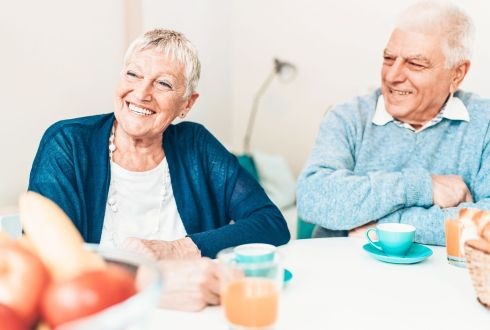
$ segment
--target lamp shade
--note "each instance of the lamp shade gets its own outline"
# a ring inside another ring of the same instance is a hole
[[[290,81],[291,80],[295,77],[297,72],[296,67],[295,65],[288,62],[282,61],[276,58],[274,60],[274,65],[275,71],[278,76],[278,78],[286,82]]]

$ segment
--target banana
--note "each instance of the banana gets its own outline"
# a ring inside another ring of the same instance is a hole
[[[62,281],[70,279],[89,271],[100,269],[105,267],[105,261],[98,255],[84,248],[84,242],[82,237],[72,222],[59,206],[47,198],[35,192],[27,192],[22,194],[19,200],[19,212],[20,218],[25,234],[48,269],[54,281]]]

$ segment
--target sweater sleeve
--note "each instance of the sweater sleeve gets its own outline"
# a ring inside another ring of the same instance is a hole
[[[73,151],[68,143],[63,131],[55,125],[46,131],[41,141],[31,169],[28,190],[36,192],[48,198],[60,206],[67,215],[71,219],[77,224],[77,219],[80,219],[80,209],[77,194],[76,184],[77,180],[75,171],[72,159],[70,155]]]
[[[298,215],[305,220],[333,230],[349,230],[407,207],[419,206],[424,207],[432,205],[432,187],[430,174],[427,170],[420,168],[403,169],[397,172],[369,171],[362,175],[355,174],[356,156],[356,151],[362,144],[366,122],[371,118],[363,118],[362,104],[347,103],[334,109],[326,115],[321,124],[318,136],[306,166],[300,176],[297,188],[297,195]]]
[[[490,210],[490,186],[488,183],[490,179],[490,133],[487,131],[483,150],[480,161],[480,167],[476,176],[471,183],[467,183],[475,203],[464,202],[456,207],[446,208],[441,208],[435,204],[431,208],[415,207],[411,207],[399,210],[379,219],[379,222],[398,222],[410,224],[416,226],[416,235],[415,240],[421,244],[445,245],[445,220],[457,218],[460,208],[476,208],[486,210]]]
[[[217,204],[224,212],[225,223],[217,228],[189,235],[201,251],[203,256],[214,257],[220,250],[232,246],[249,243],[266,243],[276,245],[282,245],[289,241],[290,235],[286,222],[279,210],[270,200],[258,182],[253,178],[240,166],[236,157],[230,153],[210,134],[205,134],[202,142],[205,149],[202,154],[206,159],[209,177],[208,184],[217,200]]]

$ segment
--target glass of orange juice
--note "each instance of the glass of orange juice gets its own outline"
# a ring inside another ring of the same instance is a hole
[[[217,257],[220,264],[221,288],[221,301],[223,310],[230,329],[237,330],[260,330],[273,329],[278,317],[278,312],[279,294],[282,288],[283,270],[280,265],[278,254],[274,254],[274,256],[271,260],[261,261],[251,261],[243,262],[239,257],[238,259],[233,247],[220,252]]]
[[[463,224],[459,219],[445,219],[445,232],[446,242],[447,258],[449,263],[459,267],[465,267],[464,249],[461,243]]]

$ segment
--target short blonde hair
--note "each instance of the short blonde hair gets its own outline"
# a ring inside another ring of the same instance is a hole
[[[446,67],[451,68],[463,61],[471,59],[475,28],[472,19],[461,9],[455,5],[449,2],[433,1],[422,1],[412,5],[402,12],[397,21],[396,26],[401,29],[413,29],[422,32],[437,28],[446,36],[446,42],[443,49],[446,61]]]
[[[147,32],[133,41],[128,48],[124,57],[124,63],[127,64],[135,52],[151,48],[153,48],[170,56],[184,66],[184,71],[186,86],[184,97],[187,98],[196,90],[200,75],[201,67],[197,51],[193,45],[182,33],[167,29],[156,28]]]

